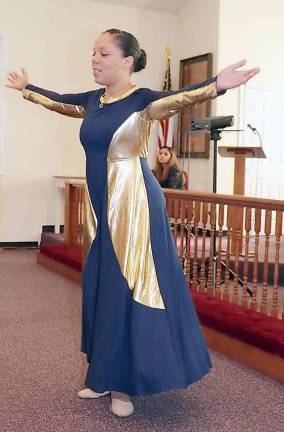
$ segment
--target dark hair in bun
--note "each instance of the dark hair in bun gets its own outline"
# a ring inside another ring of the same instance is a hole
[[[133,72],[137,72],[145,68],[147,60],[146,52],[142,49],[140,49],[140,55],[136,63],[134,63],[134,65]]]
[[[103,32],[104,33],[109,33],[114,36],[120,49],[122,50],[124,57],[132,56],[134,59],[132,71],[137,72],[145,68],[146,64],[147,57],[145,51],[141,49],[137,40],[133,34],[117,29],[110,29]]]

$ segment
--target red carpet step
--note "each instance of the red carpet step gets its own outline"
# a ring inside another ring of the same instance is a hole
[[[266,351],[284,358],[284,321],[262,314],[222,300],[219,300],[206,294],[191,290],[192,295],[200,321],[203,325],[212,328],[229,336],[235,338]]]
[[[82,247],[80,246],[64,244],[54,244],[50,245],[40,245],[40,253],[41,253],[60,262],[77,270],[82,271],[83,254]]]

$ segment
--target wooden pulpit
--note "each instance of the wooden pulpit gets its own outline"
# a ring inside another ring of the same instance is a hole
[[[243,195],[245,194],[245,170],[246,158],[266,158],[266,156],[262,148],[263,147],[249,146],[251,147],[235,146],[236,147],[228,146],[219,146],[218,149],[220,156],[225,157],[235,157],[234,172],[234,185],[233,192],[234,194]],[[237,255],[241,255],[243,250],[243,212],[237,216],[239,217],[234,219],[235,223],[228,227],[232,229],[231,253],[236,256]],[[228,211],[229,214],[234,214],[238,209],[231,207]]]
[[[247,147],[239,146],[231,147],[233,146],[219,146],[218,149],[220,156],[225,157],[231,157],[235,158],[234,171],[234,187],[233,194],[244,195],[245,191],[245,168],[246,158],[266,158],[266,156],[262,148],[262,147],[251,146]]]

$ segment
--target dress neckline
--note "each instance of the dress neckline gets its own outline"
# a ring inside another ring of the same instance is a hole
[[[138,86],[136,85],[134,86],[126,92],[119,96],[115,97],[108,101],[105,101],[104,98],[104,93],[100,96],[99,101],[100,99],[99,107],[101,108],[105,105],[111,104],[115,102],[119,101],[127,97],[133,93],[138,89]]]

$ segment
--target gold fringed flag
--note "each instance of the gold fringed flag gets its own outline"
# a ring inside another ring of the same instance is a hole
[[[158,139],[158,149],[165,146],[170,147],[174,147],[174,117],[169,119],[162,120],[159,122]],[[166,49],[166,69],[163,90],[166,91],[171,91],[171,75],[170,66],[171,62],[170,53],[170,49],[168,46]]]

